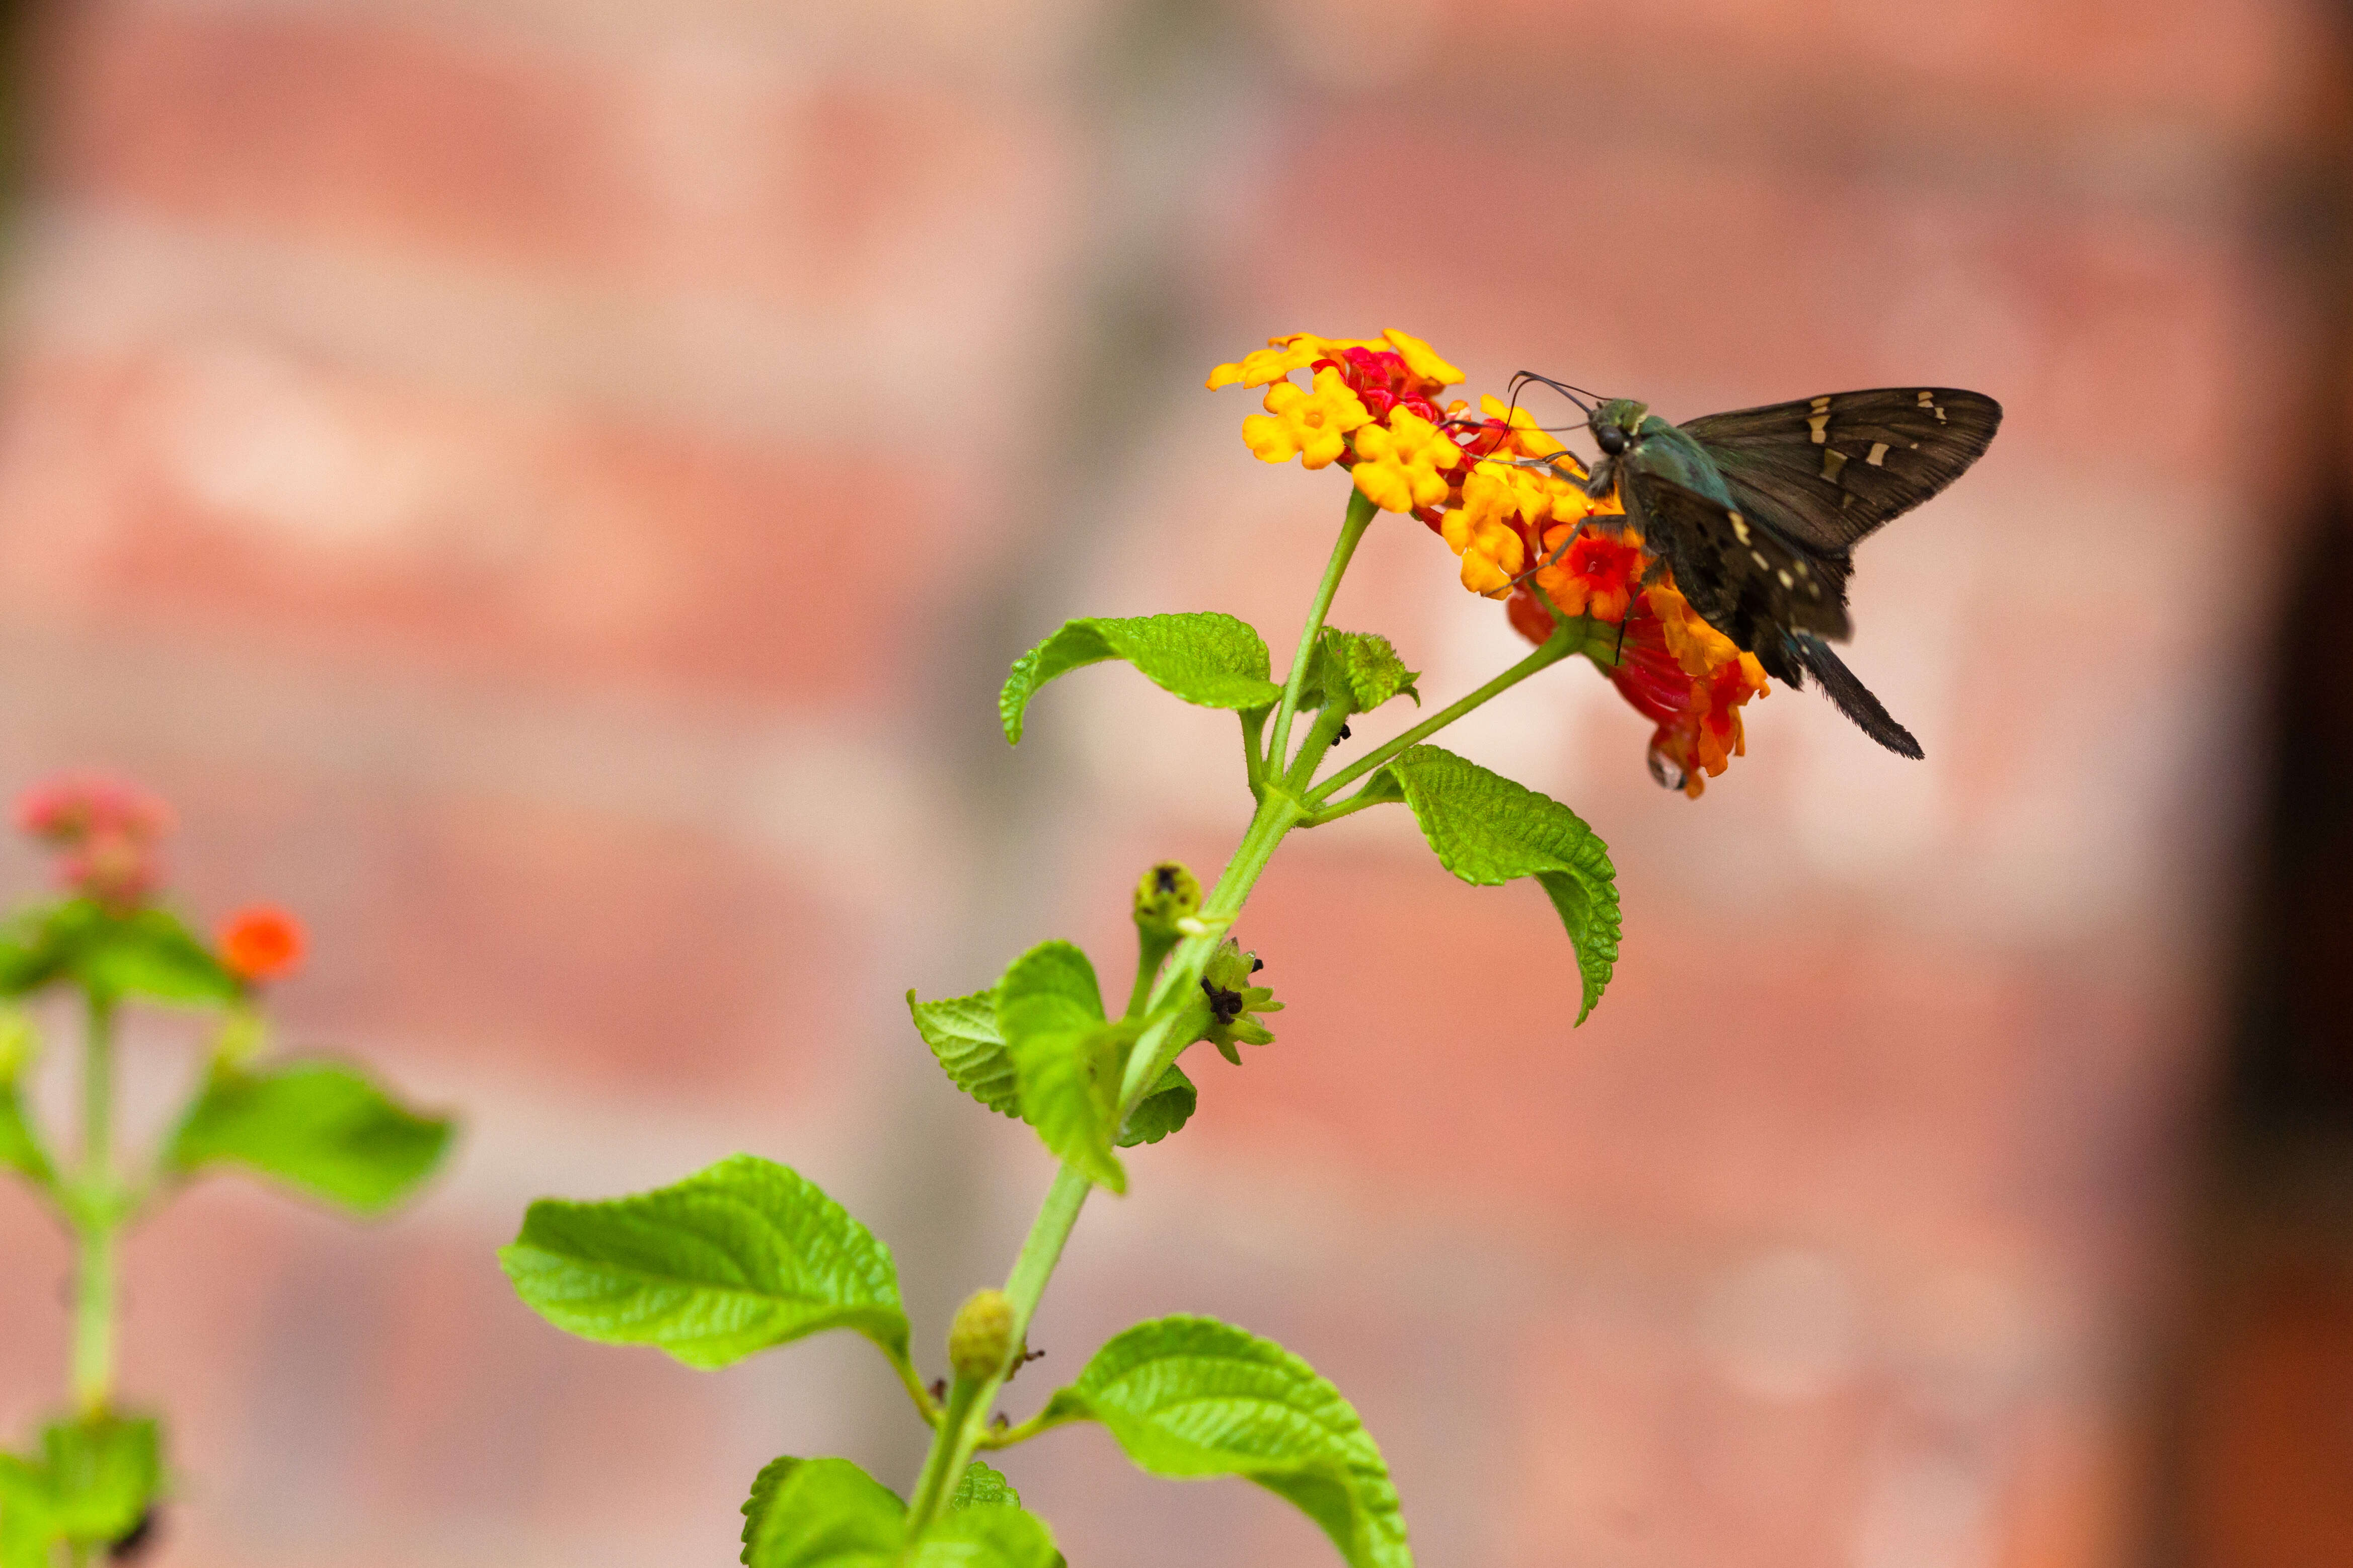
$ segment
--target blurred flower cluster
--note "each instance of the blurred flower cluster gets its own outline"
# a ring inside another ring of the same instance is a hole
[[[137,785],[102,773],[64,773],[31,787],[16,802],[16,822],[21,831],[58,850],[57,875],[61,886],[116,916],[129,915],[149,901],[163,885],[164,869],[159,841],[176,826],[174,812],[161,798]],[[272,905],[255,905],[230,914],[216,931],[221,964],[249,985],[281,977],[298,968],[305,948],[302,929],[290,914]]]
[[[1544,642],[1562,616],[1620,628],[1616,637],[1588,637],[1584,650],[1653,726],[1650,767],[1660,782],[1694,797],[1746,748],[1740,708],[1767,689],[1762,666],[1696,614],[1625,517],[1616,495],[1588,496],[1586,468],[1525,410],[1494,398],[1440,400],[1463,375],[1420,339],[1391,329],[1376,340],[1349,340],[1293,333],[1212,371],[1207,386],[1264,387],[1263,413],[1244,418],[1243,440],[1262,461],[1343,467],[1372,505],[1422,520],[1459,558],[1461,581],[1469,591],[1506,602],[1510,623],[1532,641]]]

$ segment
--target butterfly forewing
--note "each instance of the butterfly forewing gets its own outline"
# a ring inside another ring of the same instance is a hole
[[[1702,445],[1752,521],[1761,521],[1797,544],[1820,553],[1841,553],[1892,519],[1937,493],[1968,468],[1988,447],[2001,422],[2001,406],[1983,395],[1958,389],[1884,388],[1842,393],[1702,417],[1679,426]]]

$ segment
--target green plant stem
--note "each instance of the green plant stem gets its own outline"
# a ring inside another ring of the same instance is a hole
[[[1007,1367],[989,1378],[955,1380],[911,1500],[906,1526],[911,1540],[943,1511],[974,1452],[983,1441],[988,1411],[1021,1350],[1037,1307],[1091,1191],[1092,1183],[1075,1165],[1065,1163],[1056,1176],[1003,1287],[1014,1308],[1016,1332]],[[1202,930],[1180,942],[1151,992],[1150,1007],[1162,1015],[1130,1052],[1115,1124],[1124,1123],[1146,1089],[1191,1041],[1175,1026],[1186,1009],[1168,1005],[1198,984],[1206,966],[1284,835],[1303,819],[1306,809],[1286,791],[1271,790],[1195,920]]]
[[[1303,690],[1306,672],[1337,587],[1362,537],[1378,510],[1371,501],[1352,486],[1344,524],[1306,620],[1276,714],[1271,742],[1267,753],[1265,771],[1270,776],[1284,773],[1293,722]]]
[[[111,1001],[93,995],[88,1001],[82,1072],[82,1148],[73,1202],[68,1205],[75,1227],[78,1249],[70,1378],[76,1405],[84,1417],[103,1415],[111,1400],[113,1387],[117,1242],[121,1215],[112,1166],[112,1122],[113,1009]]]
[[[1140,931],[1137,970],[1123,1018],[1134,1019],[1143,1016],[1149,1002],[1161,965],[1176,943],[1174,937],[1166,934],[1155,934]]]
[[[1299,748],[1299,752],[1283,782],[1284,787],[1295,795],[1304,795],[1318,767],[1327,758],[1339,732],[1352,714],[1337,695],[1326,689],[1326,705]]]
[[[1549,638],[1535,651],[1484,685],[1315,785],[1305,796],[1310,805],[1319,805],[1340,788],[1383,765],[1392,758],[1528,678],[1573,653],[1582,645],[1585,623],[1581,618],[1562,621]]]

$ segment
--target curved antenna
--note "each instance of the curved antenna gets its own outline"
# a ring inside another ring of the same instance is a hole
[[[1534,372],[1523,371],[1513,376],[1511,384],[1516,396],[1517,389],[1529,383],[1543,384],[1566,397],[1586,414],[1589,421],[1595,412],[1594,406],[1586,403],[1585,398],[1591,397],[1597,405],[1602,399],[1600,395]]]

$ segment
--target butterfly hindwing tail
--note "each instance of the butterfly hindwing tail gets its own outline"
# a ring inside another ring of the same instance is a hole
[[[1833,704],[1870,737],[1896,754],[1918,760],[1925,754],[1917,740],[1896,721],[1826,643],[1810,634],[1793,631],[1785,637],[1784,649],[1790,659],[1810,675]]]

